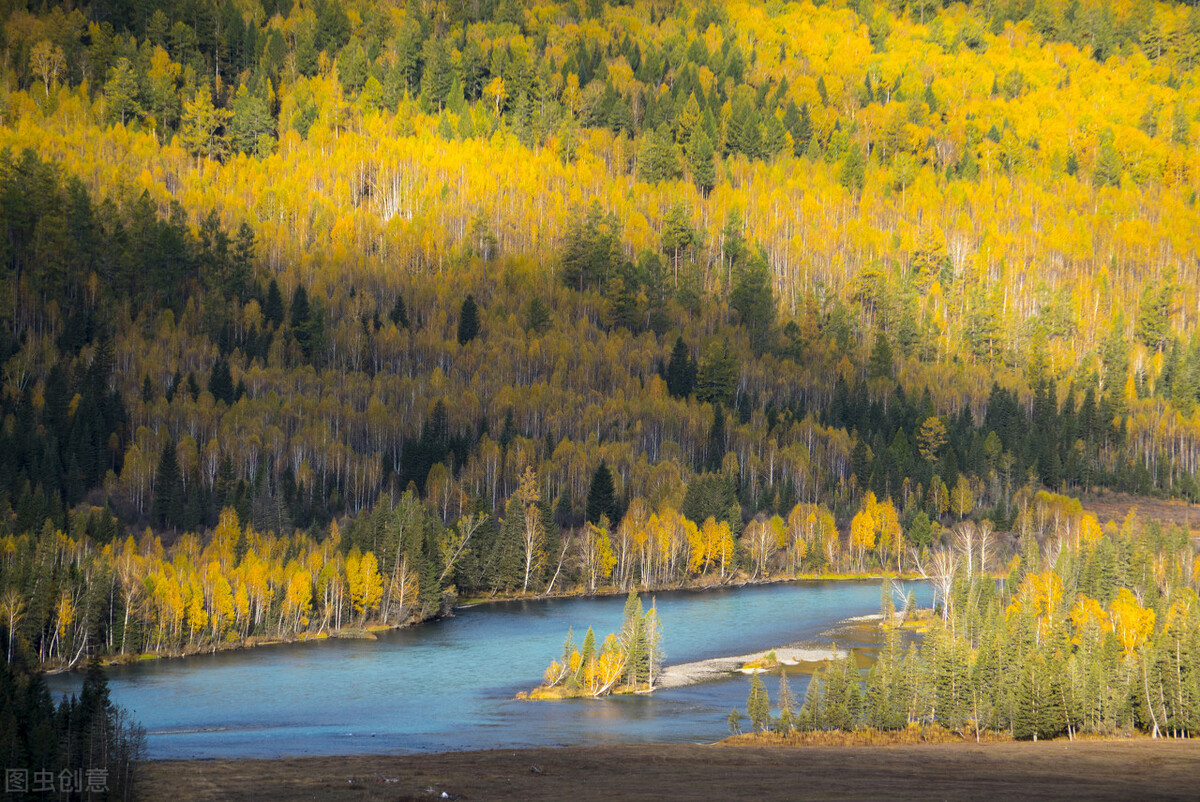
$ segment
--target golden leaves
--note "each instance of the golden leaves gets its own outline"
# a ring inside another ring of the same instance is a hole
[[[1063,592],[1062,578],[1054,571],[1049,569],[1040,573],[1027,574],[1005,615],[1010,621],[1015,616],[1023,612],[1033,616],[1036,622],[1038,643],[1040,643],[1049,631],[1060,623],[1060,617]]]
[[[1112,629],[1112,623],[1107,613],[1098,601],[1080,593],[1069,615],[1074,632],[1073,643],[1080,644],[1086,634],[1102,635]]]
[[[1109,608],[1113,629],[1117,636],[1121,646],[1123,655],[1127,657],[1131,655],[1143,646],[1154,633],[1155,613],[1153,609],[1142,608],[1138,600],[1128,588],[1121,588]]]

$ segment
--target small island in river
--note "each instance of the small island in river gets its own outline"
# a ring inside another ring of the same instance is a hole
[[[812,666],[847,655],[835,647],[827,648],[792,646],[778,647],[762,653],[712,658],[669,666],[662,666],[661,623],[655,606],[645,611],[639,596],[631,592],[627,600],[620,632],[608,635],[597,647],[594,631],[589,626],[581,646],[576,645],[573,631],[568,632],[561,659],[552,660],[544,675],[542,684],[528,693],[517,694],[522,699],[551,700],[575,698],[596,698],[616,693],[649,693],[658,688],[676,688],[720,678],[735,672],[753,673],[791,666]]]
[[[619,633],[609,634],[597,648],[593,630],[589,626],[581,646],[576,647],[573,631],[569,631],[564,646],[561,660],[552,660],[543,677],[543,683],[528,694],[519,694],[517,698],[540,699],[595,698],[615,693],[644,693],[652,691],[660,677],[662,653],[661,646],[661,623],[654,605],[645,611],[639,596],[631,591],[627,600]]]

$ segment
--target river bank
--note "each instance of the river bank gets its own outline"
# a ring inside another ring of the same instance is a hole
[[[923,577],[916,573],[895,573],[864,572],[860,573],[815,573],[784,574],[753,578],[749,578],[742,574],[732,575],[724,581],[713,581],[715,577],[698,577],[690,581],[668,586],[649,588],[639,586],[630,588],[604,587],[592,592],[580,587],[568,589],[550,594],[522,593],[503,594],[475,597],[465,597],[457,601],[453,609],[463,609],[484,604],[553,599],[624,597],[632,590],[641,594],[649,594],[673,592],[701,592],[720,589],[734,589],[742,587],[758,587],[791,582],[873,581],[892,579],[904,581],[922,581]]]
[[[426,619],[410,619],[398,624],[385,624],[378,621],[369,621],[359,626],[299,633],[289,636],[250,636],[244,639],[202,646],[178,648],[160,651],[103,655],[99,662],[105,666],[130,665],[145,661],[172,659],[223,652],[233,652],[280,644],[294,644],[333,639],[374,639],[381,633],[409,628],[443,618],[453,617],[455,611],[483,605],[520,601],[538,601],[625,596],[629,591],[615,588],[603,588],[591,593],[582,588],[573,588],[551,594],[515,593],[482,597],[448,598],[446,613]],[[880,581],[893,578],[908,581],[920,581],[919,575],[873,573],[851,574],[828,574],[787,575],[755,578],[734,575],[724,582],[715,582],[703,577],[675,586],[650,589],[635,588],[641,593],[698,592],[745,587],[757,587],[794,582],[825,582],[836,581],[859,582]],[[40,664],[38,668],[48,675],[81,669],[85,663],[78,661],[68,665],[56,661]]]
[[[619,631],[625,599],[612,597],[597,599],[564,599],[479,607],[445,620],[379,634],[378,640],[328,639],[319,642],[201,655],[188,660],[148,660],[109,671],[112,701],[134,711],[148,733],[148,755],[157,759],[221,758],[225,759],[372,753],[429,752],[523,747],[608,745],[617,743],[710,742],[726,734],[725,720],[733,707],[744,707],[750,682],[743,676],[610,700],[537,705],[513,699],[543,675],[549,660],[559,657],[567,630],[588,623],[601,632]],[[879,582],[813,582],[657,595],[657,612],[663,618],[662,662],[677,665],[770,651],[774,647],[871,649],[868,624],[860,635],[840,634],[845,620],[879,610]],[[79,676],[75,673],[49,678],[52,694],[79,693]],[[437,693],[430,693],[430,666],[445,666],[450,658],[456,670],[437,672]],[[920,605],[929,604],[928,584],[912,584]],[[329,676],[354,677],[331,692]],[[796,694],[803,694],[805,679],[795,668]]]
[[[408,625],[395,625],[375,624],[361,627],[349,627],[336,630],[326,630],[314,633],[304,632],[290,638],[251,636],[241,641],[232,641],[200,648],[166,650],[159,652],[127,653],[103,656],[98,662],[105,667],[129,665],[147,661],[178,659],[193,656],[248,650],[260,647],[325,641],[331,639],[354,640],[376,640],[379,633],[401,629]],[[82,661],[69,665],[43,663],[38,667],[45,675],[53,675],[84,668]]]
[[[764,746],[725,742],[711,745],[667,744],[479,751],[412,755],[370,755],[252,760],[159,761],[143,764],[144,799],[243,800],[270,802],[299,799],[333,800],[571,800],[586,802],[614,799],[663,800],[840,798],[845,799],[1007,799],[1052,798],[1065,800],[1194,799],[1200,776],[1200,741],[1163,741],[1140,737],[1127,739],[975,744],[971,741],[880,746]]]

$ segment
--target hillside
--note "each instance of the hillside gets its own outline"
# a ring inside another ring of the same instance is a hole
[[[954,523],[971,517],[1016,536],[1046,537],[1086,518],[1060,494],[1115,490],[1196,501],[1200,387],[1199,11],[1183,4],[1037,4],[531,3],[192,2],[147,6],[117,2],[7,9],[0,176],[3,395],[0,464],[6,584],[23,599],[21,634],[42,661],[91,651],[161,650],[438,614],[445,594],[648,587],[818,571],[913,569]]]

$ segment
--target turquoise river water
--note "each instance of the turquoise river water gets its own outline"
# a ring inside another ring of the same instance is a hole
[[[266,757],[652,742],[712,742],[725,736],[730,708],[745,709],[749,680],[743,675],[645,695],[553,702],[517,701],[514,695],[537,685],[548,662],[559,656],[569,626],[580,643],[589,624],[600,639],[620,626],[624,597],[492,603],[457,610],[454,617],[381,635],[378,640],[326,640],[153,661],[109,669],[112,700],[132,710],[147,731],[150,758]],[[656,594],[666,664],[743,654],[791,644],[855,646],[864,644],[838,625],[849,618],[879,612],[880,582],[849,582],[802,582]],[[52,692],[77,691],[82,676],[75,673],[49,677]],[[790,678],[793,694],[802,699],[808,679],[798,674]],[[921,604],[929,604],[929,588],[920,582],[910,584]],[[773,698],[776,680],[766,680]]]

